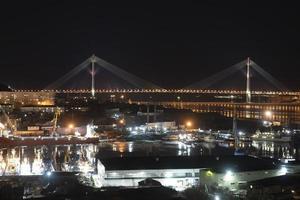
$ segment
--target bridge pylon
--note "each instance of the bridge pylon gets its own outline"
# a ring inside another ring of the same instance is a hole
[[[250,59],[248,56],[247,61],[247,65],[246,63],[247,68],[246,83],[246,103],[250,103],[251,101],[251,97],[250,82]]]
[[[96,56],[93,54],[90,59],[91,64],[92,68],[91,73],[91,79],[92,77],[91,82],[92,80],[91,85],[91,93],[92,97],[95,97],[95,70]]]

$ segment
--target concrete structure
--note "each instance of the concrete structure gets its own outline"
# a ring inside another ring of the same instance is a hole
[[[139,182],[149,178],[153,179],[160,182],[164,186],[170,187],[180,191],[192,186],[199,184],[199,180],[200,166],[193,159],[189,159],[184,157],[180,158],[160,157],[136,157],[132,158],[128,157],[129,158],[118,158],[102,159],[98,160],[98,166],[100,166],[99,177],[105,177],[102,186],[119,186],[134,187],[139,186]],[[186,161],[182,162],[176,166],[173,162],[178,161]]]
[[[98,160],[98,165],[102,168],[98,172],[100,177],[105,177],[103,184],[105,186],[137,186],[140,181],[150,178],[160,182],[162,185],[173,188],[177,190],[183,190],[188,187],[195,186],[199,184],[204,184],[222,187],[226,187],[232,190],[236,190],[241,184],[245,184],[247,181],[251,181],[269,177],[279,176],[288,172],[287,169],[274,164],[274,161],[270,160],[266,160],[245,156],[223,156],[223,158],[206,156],[201,157],[197,156],[181,156],[177,157],[142,157],[110,158],[102,159]]]
[[[36,106],[43,105],[54,105],[55,101],[55,91],[46,91],[38,90],[40,91],[34,90],[28,90],[26,91],[1,91],[0,94],[0,104],[11,104],[16,106],[33,105],[38,105]]]
[[[247,194],[247,199],[270,199],[276,197],[276,199],[300,199],[300,175],[298,174],[290,174],[290,175],[267,178],[262,180],[254,181],[252,181],[248,183]]]
[[[91,61],[90,61],[92,66],[91,73],[92,80],[91,87],[91,93],[92,97],[95,97],[95,66],[96,60],[95,55],[92,55],[91,59],[90,57]]]
[[[209,187],[215,187],[229,190],[236,193],[243,193],[248,189],[249,183],[260,180],[275,177],[279,177],[288,174],[300,173],[300,166],[298,165],[290,166],[292,165],[288,165],[278,164],[276,167],[274,164],[264,161],[260,163],[254,162],[245,168],[241,166],[236,166],[232,165],[227,167],[227,169],[220,171],[218,168],[202,169],[200,175],[201,184],[205,185]]]
[[[289,124],[291,123],[300,124],[300,103],[253,103],[249,104],[245,103],[220,102],[182,102],[181,104],[184,109],[189,109],[195,112],[203,113],[207,113],[211,112],[220,114],[227,117],[233,117],[235,112],[237,119],[258,119],[265,120],[265,111],[271,111],[272,115],[270,120],[273,121],[278,122],[282,124]],[[169,108],[173,108],[177,106],[177,102],[162,102],[158,105]],[[136,102],[140,104],[144,104],[144,102]]]
[[[271,169],[267,168],[264,170],[257,170],[251,171],[253,170],[245,171],[237,171],[239,172],[229,170],[222,172],[215,172],[211,169],[206,169],[201,171],[201,177],[200,175],[201,183],[201,184],[205,184],[209,186],[213,186],[230,189],[229,190],[234,192],[245,188],[246,187],[248,182],[251,181],[272,177],[284,175],[287,173],[286,168],[282,167],[281,169]]]
[[[135,186],[133,187],[139,186],[139,182],[140,182],[148,178],[154,179],[159,182],[164,186],[173,188],[180,191],[193,186],[197,185],[199,182],[199,173],[200,169],[155,169],[151,170],[109,170],[105,172],[105,186]]]
[[[250,103],[251,101],[251,97],[250,82],[250,58],[248,58],[247,61],[247,67],[246,82],[246,103]]]
[[[3,108],[4,111],[9,113],[9,112],[13,111],[14,107],[14,105],[10,104],[0,104],[0,109],[2,110]]]
[[[21,108],[20,106],[20,111],[23,112],[42,112],[53,113],[58,109],[62,112],[64,112],[64,108],[60,107],[52,106],[22,106]]]

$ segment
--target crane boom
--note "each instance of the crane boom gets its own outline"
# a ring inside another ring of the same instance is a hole
[[[14,126],[9,117],[1,105],[0,104],[0,109],[2,112],[7,122],[9,127],[10,127],[11,131],[13,132],[17,131],[16,127]]]
[[[54,136],[52,135],[56,132],[57,126],[58,117],[60,116],[61,112],[61,111],[57,106],[57,110],[56,108],[53,121],[53,129],[51,135]]]

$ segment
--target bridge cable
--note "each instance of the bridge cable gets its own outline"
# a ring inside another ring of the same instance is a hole
[[[124,80],[139,88],[156,89],[162,89],[162,88],[152,83],[142,79],[132,74],[127,72],[120,68],[102,59],[96,56],[95,57],[96,63],[108,71],[119,77]]]
[[[57,89],[61,86],[67,81],[73,77],[84,69],[87,68],[90,63],[90,58],[87,59],[83,62],[74,68],[66,74],[57,80],[46,87],[45,89]]]
[[[285,86],[280,82],[276,79],[270,74],[261,67],[254,62],[255,61],[250,60],[250,66],[266,79],[268,81],[272,84],[278,89],[282,91],[288,91],[288,88]]]
[[[219,72],[201,81],[195,83],[189,86],[185,87],[185,89],[191,88],[192,89],[194,88],[205,89],[214,84],[224,79],[235,72],[242,69],[244,67],[245,67],[247,60],[244,60],[234,65]]]

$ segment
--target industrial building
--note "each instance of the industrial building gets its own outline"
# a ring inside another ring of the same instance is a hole
[[[146,179],[152,179],[159,182],[164,186],[173,188],[180,191],[190,187],[202,184],[213,185],[224,187],[229,187],[229,189],[236,189],[238,185],[250,181],[257,180],[269,177],[279,176],[287,173],[286,169],[281,167],[273,162],[273,160],[267,160],[246,156],[225,156],[221,158],[212,156],[181,156],[177,157],[122,157],[99,159],[98,164],[98,175],[103,178],[103,186],[120,186],[135,187],[140,185],[138,183]]]

